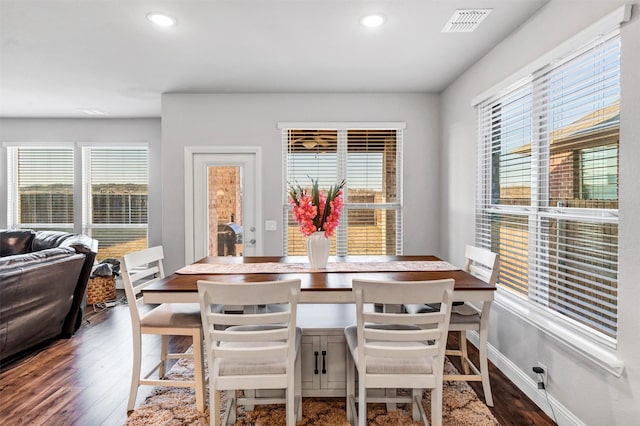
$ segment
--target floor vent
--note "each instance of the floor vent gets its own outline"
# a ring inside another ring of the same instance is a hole
[[[491,13],[492,9],[460,9],[455,11],[453,15],[445,25],[441,32],[473,32],[486,17]]]

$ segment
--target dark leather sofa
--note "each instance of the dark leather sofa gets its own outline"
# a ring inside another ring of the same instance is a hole
[[[81,324],[84,312],[84,299],[89,277],[96,257],[98,242],[87,236],[54,231],[4,230],[0,232],[0,360],[7,361],[22,355],[35,346],[50,339],[71,337]]]

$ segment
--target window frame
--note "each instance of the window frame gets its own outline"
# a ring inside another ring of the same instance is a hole
[[[149,149],[147,145],[127,144],[114,144],[110,145],[98,144],[82,144],[80,147],[82,160],[82,181],[81,186],[82,194],[82,233],[87,235],[94,236],[93,230],[124,229],[145,230],[146,245],[148,248],[149,232],[148,200],[149,190]],[[93,223],[92,219],[94,211],[92,185],[92,165],[91,150],[99,150],[125,151],[142,150],[146,150],[147,196],[147,219],[146,223]]]
[[[625,365],[617,356],[617,339],[604,335],[585,325],[546,308],[529,298],[529,294],[522,295],[498,285],[495,301],[501,308],[539,330],[556,341],[566,346],[615,376],[620,377]],[[549,198],[544,180],[549,178],[548,168],[545,179],[532,178],[530,205],[500,205],[492,202],[491,177],[491,165],[483,165],[487,158],[487,150],[491,151],[491,135],[482,134],[482,110],[478,107],[478,139],[476,221],[476,236],[478,245],[486,245],[486,241],[477,238],[482,232],[478,229],[487,225],[487,216],[483,217],[483,213],[512,214],[528,218],[529,242],[529,272],[533,266],[530,262],[535,262],[535,239],[541,237],[532,234],[541,233],[540,225],[532,222],[551,217],[589,221],[595,209],[569,208],[562,206],[549,206],[546,202]],[[473,100],[473,106],[499,98],[519,85],[532,84],[532,92],[535,97],[534,77],[537,71],[545,69],[559,57],[567,59],[588,44],[592,44],[598,37],[617,32],[619,38],[618,24],[628,19],[629,8],[621,7],[594,25],[525,68],[525,72],[521,71]],[[618,223],[618,209],[610,209],[600,208],[604,223]],[[532,160],[539,158],[536,144],[532,144]],[[532,173],[539,173],[539,167],[531,165]],[[582,186],[582,171],[580,171],[580,183]],[[532,119],[532,126],[536,126],[536,121]],[[532,128],[532,135],[537,133]]]
[[[14,229],[31,229],[35,228],[48,229],[63,228],[68,227],[75,233],[80,233],[82,228],[77,219],[81,206],[76,200],[81,199],[80,185],[79,183],[80,175],[76,169],[79,154],[74,143],[70,142],[47,143],[35,142],[28,142],[24,143],[3,143],[6,154],[6,163],[7,167],[5,172],[7,187],[7,227]],[[18,223],[19,214],[18,210],[19,206],[18,172],[17,153],[21,148],[26,149],[67,149],[72,151],[72,161],[74,166],[73,181],[73,222],[69,223],[39,223],[35,222],[31,223]]]
[[[150,154],[148,143],[93,143],[71,142],[7,142],[2,144],[6,154],[7,171],[5,175],[6,179],[7,201],[7,227],[18,229],[44,229],[59,228],[58,224],[36,223],[18,223],[19,212],[16,199],[19,195],[17,180],[18,176],[16,152],[21,149],[71,149],[73,157],[73,196],[74,200],[73,211],[73,222],[69,224],[73,233],[91,235],[91,229],[124,228],[134,228],[146,229],[146,238],[148,246],[149,219],[147,210],[147,224],[112,224],[96,225],[91,223],[91,182],[89,174],[88,151],[92,149],[126,150],[145,149],[147,153],[147,174],[149,166]],[[147,175],[147,197],[149,197],[149,189],[150,177]]]
[[[344,256],[348,255],[347,241],[348,237],[347,227],[342,224],[347,220],[349,210],[367,209],[384,210],[392,210],[396,212],[395,218],[396,234],[396,255],[403,255],[403,185],[402,181],[403,147],[403,133],[407,123],[400,122],[280,122],[277,127],[282,130],[283,179],[283,241],[282,245],[284,255],[288,255],[288,216],[292,208],[288,201],[288,169],[289,165],[288,152],[288,130],[292,129],[303,130],[328,130],[337,131],[337,170],[336,183],[346,178],[346,184],[343,190],[345,197],[341,222],[335,233],[335,248],[337,256]],[[396,130],[396,201],[384,203],[346,203],[346,197],[350,189],[347,174],[347,133],[351,130]]]

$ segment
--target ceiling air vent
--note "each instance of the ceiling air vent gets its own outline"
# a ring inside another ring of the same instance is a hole
[[[473,32],[484,19],[491,13],[492,9],[458,9],[454,13],[442,30],[442,32]]]

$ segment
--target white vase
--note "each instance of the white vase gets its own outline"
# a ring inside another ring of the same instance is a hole
[[[307,245],[307,252],[311,269],[325,269],[328,261],[330,242],[328,238],[324,235],[324,231],[318,231],[307,237],[306,243]]]

